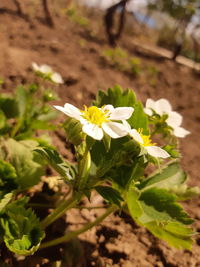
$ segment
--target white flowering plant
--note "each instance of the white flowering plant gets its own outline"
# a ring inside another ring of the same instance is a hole
[[[48,65],[46,64],[38,65],[37,63],[33,62],[32,65],[32,67],[36,75],[37,75],[45,80],[48,80],[56,84],[63,84],[64,82],[62,77],[58,72],[54,72],[52,68]]]
[[[53,108],[63,112],[66,119],[62,126],[65,132],[67,142],[71,143],[75,159],[73,163],[64,159],[55,148],[41,143],[34,151],[38,158],[51,166],[57,173],[70,190],[66,194],[60,191],[60,198],[52,212],[46,217],[41,220],[37,218],[33,210],[27,207],[29,203],[27,197],[22,197],[26,192],[19,191],[13,190],[4,194],[0,203],[2,239],[9,250],[21,255],[31,255],[38,249],[48,248],[69,241],[75,237],[100,223],[113,212],[127,212],[138,225],[145,227],[153,234],[175,248],[191,249],[194,232],[191,225],[193,221],[178,202],[200,194],[200,190],[196,187],[190,187],[186,186],[187,175],[181,168],[177,152],[175,160],[171,152],[171,144],[167,143],[168,139],[165,138],[156,143],[153,139],[156,133],[154,123],[152,128],[152,122],[156,116],[166,124],[170,117],[149,104],[144,108],[131,89],[123,91],[118,85],[105,91],[100,91],[97,96],[92,106],[80,109],[68,103],[63,106],[57,105]],[[92,194],[100,195],[107,204],[106,206],[100,206],[106,211],[93,221],[86,224],[77,230],[65,233],[61,236],[49,241],[44,239],[46,228],[53,223],[70,209],[79,207],[81,201],[85,198],[90,199]],[[0,171],[7,179],[7,183],[17,182],[16,169],[4,158],[0,164]],[[175,131],[171,124],[169,131],[163,131],[164,137],[173,135],[176,139]],[[149,165],[153,165],[155,170],[152,174],[146,170]],[[59,194],[60,184],[56,189],[56,195]],[[21,214],[20,218],[15,214],[15,210]],[[173,151],[179,148],[173,145]],[[21,227],[22,221],[26,227]],[[55,185],[55,176],[52,178]]]

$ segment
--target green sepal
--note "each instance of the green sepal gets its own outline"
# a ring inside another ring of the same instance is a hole
[[[169,153],[169,155],[173,158],[180,158],[181,157],[180,153],[177,149],[175,145],[167,145],[163,147],[164,150]]]
[[[79,121],[69,117],[69,119],[68,117],[63,125],[64,131],[65,129],[66,136],[68,141],[77,146],[78,145],[80,145],[83,140],[82,126],[80,122]]]
[[[111,144],[111,137],[109,135],[105,134],[104,133],[103,139],[103,143],[105,147],[106,152],[108,152],[110,148]]]

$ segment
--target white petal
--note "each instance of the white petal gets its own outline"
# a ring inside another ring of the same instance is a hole
[[[116,108],[112,111],[111,112],[109,119],[114,120],[125,120],[130,118],[134,110],[132,107],[120,107]]]
[[[137,142],[141,144],[143,144],[144,143],[142,138],[140,134],[136,129],[131,129],[133,130],[129,131],[129,135]]]
[[[173,132],[176,137],[183,138],[189,134],[191,133],[185,129],[181,127],[176,127],[175,129],[174,127],[174,132]]]
[[[144,111],[147,115],[152,116],[153,114],[153,113],[152,109],[146,108],[144,108]]]
[[[175,128],[181,125],[182,121],[182,117],[179,113],[175,112],[171,111],[173,112],[168,113],[168,117],[166,121],[168,125],[172,127],[173,128]]]
[[[146,146],[145,149],[147,150],[148,154],[149,154],[154,157],[165,158],[171,157],[170,156],[166,151],[161,148],[157,146]]]
[[[128,134],[128,132],[126,128],[123,124],[115,122],[106,122],[108,123],[103,123],[102,126],[103,129],[110,137],[115,138],[119,138],[124,136]]]
[[[99,127],[99,126],[92,124],[89,123],[82,126],[84,127],[82,128],[83,132],[95,139],[97,140],[101,140],[103,137],[103,132],[102,128]]]
[[[53,73],[51,76],[51,80],[56,83],[61,84],[64,82],[60,74],[58,73]]]
[[[81,119],[81,113],[79,109],[74,106],[70,104],[67,103],[63,106],[65,107],[59,106],[54,106],[55,108],[64,113],[68,116],[76,119],[79,120]]]
[[[155,105],[156,102],[155,101],[151,99],[147,99],[146,104],[146,108],[155,110],[155,109],[156,103]]]
[[[104,113],[105,111],[108,117],[114,109],[115,108],[111,105],[107,105],[101,108],[101,109]]]
[[[32,65],[33,70],[35,71],[39,71],[40,68],[37,63],[33,62]]]
[[[125,127],[126,127],[128,133],[131,129],[131,127],[129,123],[125,120],[122,121],[122,122]]]
[[[66,114],[67,116],[68,114],[66,112],[64,107],[60,106],[54,105],[54,109],[55,108],[60,111]]]
[[[44,64],[40,66],[40,71],[43,73],[47,74],[52,72],[52,68],[49,66],[45,64]]]
[[[114,109],[114,107],[113,106],[109,104],[110,105],[105,105],[102,109],[102,110],[107,111],[108,110],[109,111],[113,111]]]
[[[76,119],[79,120],[81,119],[81,111],[77,108],[71,104],[67,103],[64,105],[64,108],[66,112],[67,115]]]
[[[163,99],[158,99],[160,100],[156,101],[155,108],[156,113],[162,116],[164,114],[169,114],[167,113],[171,112],[172,108],[171,105],[168,100],[161,98]]]

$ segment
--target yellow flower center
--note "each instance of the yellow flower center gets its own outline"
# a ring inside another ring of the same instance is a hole
[[[96,125],[101,126],[102,124],[102,123],[110,121],[108,119],[108,111],[103,111],[97,107],[95,106],[89,107],[89,108],[85,106],[84,105],[85,110],[80,112],[84,113],[82,115],[82,117],[91,123]]]
[[[142,129],[139,129],[138,132],[139,132],[141,137],[143,141],[143,144],[142,144],[144,147],[149,146],[155,146],[156,144],[157,143],[152,143],[152,141],[150,137],[150,135],[143,135],[142,133]]]

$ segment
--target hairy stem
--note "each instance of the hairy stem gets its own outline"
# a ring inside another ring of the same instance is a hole
[[[80,195],[74,195],[76,196],[72,196],[70,199],[66,200],[62,200],[64,201],[50,214],[41,222],[41,227],[44,229],[49,225],[59,218],[69,209],[75,206],[78,202],[80,198]]]
[[[100,216],[95,220],[86,224],[81,228],[80,229],[69,233],[59,238],[55,239],[54,240],[43,243],[40,247],[40,249],[43,248],[45,248],[57,245],[61,243],[67,242],[68,241],[76,237],[80,234],[85,232],[95,226],[101,222],[109,215],[113,212],[117,210],[119,208],[115,206],[111,206],[111,207],[107,209],[105,213]]]

